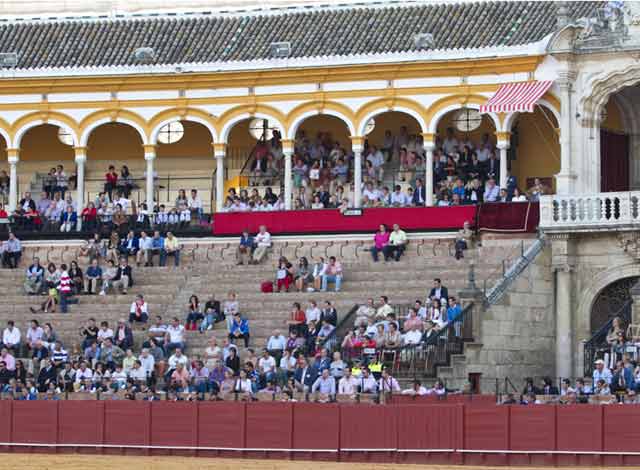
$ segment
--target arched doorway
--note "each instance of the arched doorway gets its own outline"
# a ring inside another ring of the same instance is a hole
[[[640,188],[640,149],[635,149],[640,145],[640,141],[637,133],[640,129],[638,123],[637,108],[640,104],[640,86],[636,85],[624,88],[609,97],[600,114],[600,190],[604,192],[626,191]]]
[[[630,290],[640,279],[640,277],[634,276],[620,279],[610,284],[600,291],[596,297],[591,308],[590,322],[592,335],[596,334],[605,325],[613,318],[617,316],[624,318],[626,325],[631,321],[631,299]]]

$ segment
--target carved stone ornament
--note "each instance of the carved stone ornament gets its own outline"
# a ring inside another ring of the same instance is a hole
[[[640,232],[624,232],[618,234],[617,239],[618,245],[636,261],[640,261]]]

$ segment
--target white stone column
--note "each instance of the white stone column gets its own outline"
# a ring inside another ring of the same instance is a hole
[[[283,140],[281,141],[284,158],[284,198],[285,210],[292,210],[292,160],[294,149],[294,142],[291,140]]]
[[[497,146],[499,150],[499,158],[500,178],[499,187],[502,189],[506,189],[507,183],[508,161],[508,150],[510,143],[507,141],[498,141]]]
[[[572,326],[573,309],[572,302],[572,274],[574,266],[574,243],[570,236],[563,234],[551,235],[552,259],[552,265],[555,272],[556,281],[555,286],[555,318],[556,348],[555,352],[556,360],[556,377],[569,378],[574,375],[574,353],[573,344],[574,330]]]
[[[214,154],[216,162],[216,170],[215,197],[216,203],[215,212],[222,212],[224,205],[224,160],[226,153],[226,144],[222,143],[218,144],[214,144]]]
[[[361,137],[357,137],[351,136],[352,144],[352,150],[354,154],[354,170],[353,174],[354,194],[354,207],[358,208],[361,207],[362,201],[362,156],[364,139]]]
[[[19,161],[19,149],[11,149],[7,149],[8,160],[10,171],[9,205],[8,212],[9,214],[13,213],[16,209],[18,201],[18,186],[17,165]]]
[[[572,96],[572,84],[576,77],[576,73],[572,71],[561,71],[559,75],[558,85],[560,89],[561,112],[560,119],[560,136],[561,158],[560,172],[556,176],[556,190],[557,194],[570,194],[574,189],[573,187],[576,176],[572,167],[571,149],[572,137],[572,123],[575,118],[573,115],[571,94]]]
[[[433,195],[434,191],[433,182],[434,173],[433,170],[433,153],[435,149],[435,145],[434,141],[435,135],[431,134],[423,134],[425,155],[425,180],[424,184],[425,190],[425,206],[434,206]]]
[[[146,202],[148,211],[153,211],[154,207],[154,194],[155,190],[154,179],[154,163],[156,156],[155,149],[155,145],[144,145],[145,158],[146,162]]]
[[[76,202],[78,219],[77,226],[78,230],[82,230],[82,219],[81,214],[85,206],[84,193],[85,168],[86,156],[86,147],[74,147],[76,167]]]

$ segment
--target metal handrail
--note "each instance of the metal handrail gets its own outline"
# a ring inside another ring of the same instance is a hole
[[[352,322],[352,319],[360,306],[356,303],[349,311],[337,324],[335,329],[329,334],[321,344],[321,347],[325,348],[325,345],[332,345],[330,344],[338,345],[339,338],[338,333],[340,332],[342,337],[344,337],[344,332],[349,330],[349,322]]]

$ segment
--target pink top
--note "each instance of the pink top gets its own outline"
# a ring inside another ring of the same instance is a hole
[[[384,246],[388,245],[390,234],[389,232],[382,233],[378,232],[377,231],[374,237],[375,247],[379,250],[383,248]]]

